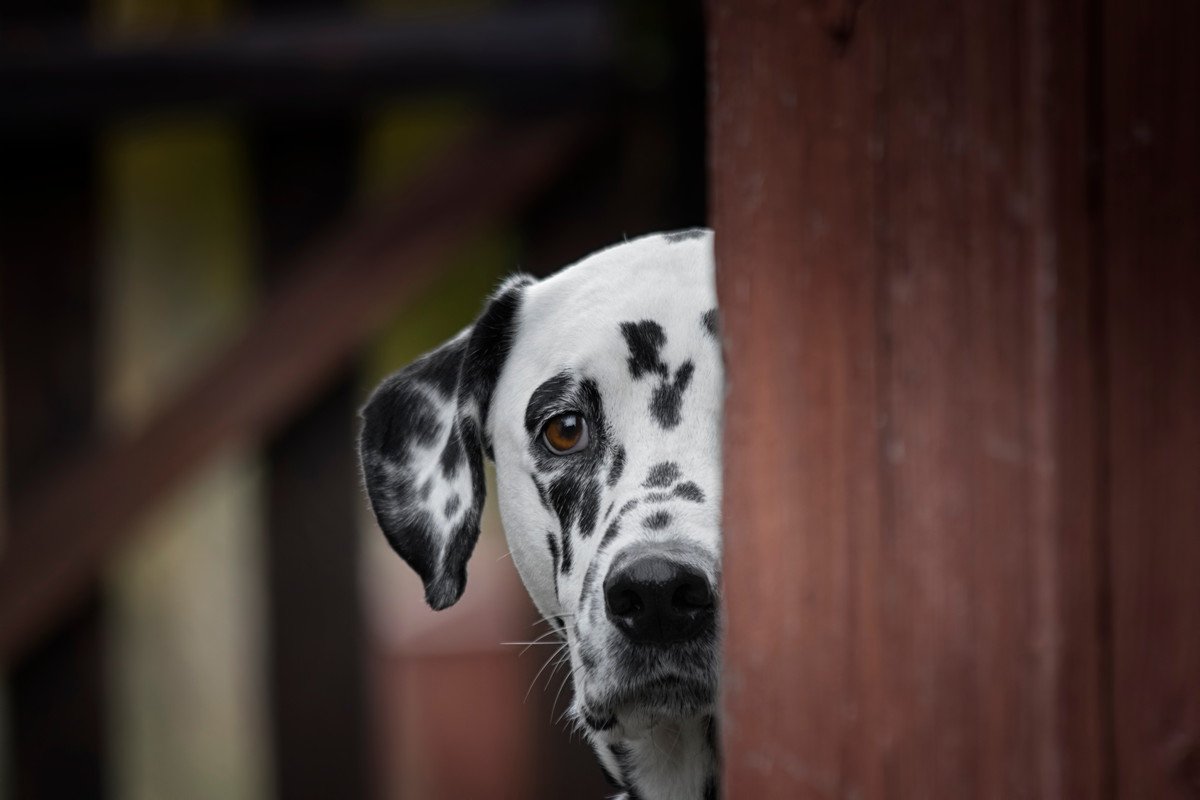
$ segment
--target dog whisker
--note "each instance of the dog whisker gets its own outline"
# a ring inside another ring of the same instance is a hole
[[[555,709],[559,698],[566,684],[571,677],[571,672],[569,669],[565,674],[558,691],[555,696],[551,709],[551,718],[553,719]]]
[[[551,663],[563,650],[567,648],[567,644],[563,643],[558,650],[551,654],[532,680],[524,698],[523,702],[527,702],[529,696],[539,677]]]
[[[561,643],[557,641],[543,641],[551,636],[557,635],[558,631],[553,629],[541,635],[534,640],[530,641],[516,642],[501,642],[502,645],[518,646],[523,645],[526,647],[517,656],[523,655],[531,647],[535,645],[555,645]]]

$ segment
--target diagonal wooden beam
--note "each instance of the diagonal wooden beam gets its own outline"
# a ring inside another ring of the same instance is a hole
[[[130,536],[139,517],[219,449],[252,443],[282,425],[382,325],[400,302],[419,291],[458,244],[484,225],[515,213],[559,172],[586,137],[589,126],[578,118],[533,123],[485,125],[401,195],[371,207],[303,259],[294,279],[268,298],[240,340],[199,374],[195,381],[133,437],[99,445],[25,497],[14,498],[8,549],[0,555],[0,664],[6,664],[36,641],[92,583],[113,548]]]

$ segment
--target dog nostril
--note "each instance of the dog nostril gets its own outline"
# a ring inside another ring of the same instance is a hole
[[[619,616],[627,616],[639,613],[643,607],[642,599],[632,590],[621,590],[610,593],[608,600],[608,605],[611,612]]]
[[[706,581],[689,581],[677,587],[672,597],[672,604],[677,608],[685,611],[700,610],[712,608],[714,604],[714,599]]]

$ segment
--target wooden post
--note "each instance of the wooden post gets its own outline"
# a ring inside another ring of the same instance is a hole
[[[95,160],[91,130],[39,138],[10,136],[0,139],[0,359],[3,370],[5,492],[9,506],[82,449],[93,434],[96,416]],[[106,796],[104,683],[106,652],[103,599],[94,581],[81,592],[80,603],[34,647],[9,666],[8,682],[12,751],[7,760],[13,765],[10,789],[14,799],[49,797],[99,798]],[[0,555],[17,545],[18,533],[0,543]]]
[[[354,447],[356,424],[356,385],[346,368],[267,443],[267,515],[265,527],[266,582],[269,611],[268,667],[275,784],[281,797],[374,797],[369,761],[371,756],[363,624],[358,576],[358,511],[361,500]],[[295,115],[258,122],[252,134],[259,207],[262,267],[269,287],[286,280],[297,255],[346,213],[356,177],[358,125],[346,121]]]
[[[794,4],[719,0],[709,3],[713,208],[730,393],[726,434],[726,552],[725,789],[728,797],[1183,797],[1194,791],[1200,766],[1200,538],[1197,345],[1197,192],[1197,61],[1185,55],[1198,27],[1195,5],[1024,1],[968,4],[951,12],[936,2]]]

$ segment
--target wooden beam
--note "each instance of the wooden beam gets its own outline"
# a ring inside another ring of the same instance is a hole
[[[1200,226],[1200,62],[1193,47],[1200,29],[1200,4],[1179,0],[1144,5],[1133,0],[1105,0],[1098,52],[1103,60],[1098,78],[1104,90],[1097,151],[1102,169],[1096,196],[1101,225],[1102,293],[1109,349],[1105,389],[1109,397],[1104,421],[1109,438],[1105,498],[1109,524],[1102,537],[1110,553],[1115,797],[1178,800],[1200,796]]]
[[[99,44],[92,28],[22,35],[0,31],[0,128],[45,125],[146,109],[212,107],[223,111],[327,109],[353,113],[365,103],[397,96],[464,91],[506,104],[570,104],[579,109],[616,82],[615,24],[600,5],[588,1],[501,10],[483,14],[420,17],[401,21],[311,14],[269,17],[209,34]]]
[[[0,663],[6,663],[28,646],[77,599],[113,548],[129,535],[131,523],[218,448],[247,445],[280,428],[387,317],[402,298],[414,296],[445,257],[473,230],[515,212],[560,169],[590,128],[578,119],[486,126],[401,195],[368,209],[306,258],[294,277],[267,300],[242,339],[201,373],[195,382],[132,438],[108,443],[85,455],[49,483],[14,501],[11,546],[0,561]]]
[[[92,129],[83,129],[39,137],[0,137],[0,360],[2,379],[4,494],[11,505],[83,450],[96,430],[98,357],[96,332],[98,313],[96,214],[96,159]],[[7,666],[9,734],[12,797],[20,799],[46,797],[101,798],[108,795],[106,673],[110,650],[106,627],[108,604],[96,585],[82,590],[81,601],[38,645]],[[10,529],[0,536],[0,555],[29,543],[19,540],[30,532]]]
[[[274,768],[272,785],[281,798],[375,797],[370,706],[367,689],[366,643],[359,576],[360,537],[356,535],[362,498],[354,449],[358,383],[354,379],[356,363],[350,363],[265,443],[266,503],[262,544],[267,607],[267,680]],[[258,203],[259,270],[269,288],[290,278],[297,257],[350,206],[357,184],[362,126],[354,119],[317,120],[285,116],[259,121],[251,131],[251,167]]]
[[[725,582],[728,616],[724,686],[725,790],[734,798],[1110,797],[1103,554],[1096,549],[1102,496],[1098,341],[1086,154],[1089,150],[1088,13],[1096,4],[1042,0],[966,4],[951,15],[940,2],[878,3],[836,2],[795,7],[753,0],[711,2],[713,217],[730,390],[725,427]],[[1185,501],[1187,481],[1178,475],[1170,500]],[[1184,355],[1184,339],[1174,335],[1172,353]],[[1182,393],[1171,418],[1186,415]],[[1155,217],[1149,191],[1140,202]],[[1180,316],[1176,331],[1196,330]]]

